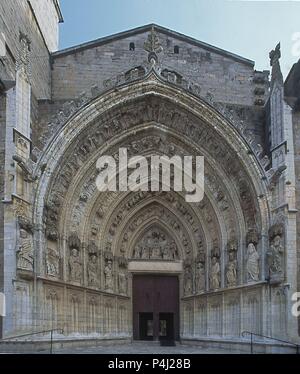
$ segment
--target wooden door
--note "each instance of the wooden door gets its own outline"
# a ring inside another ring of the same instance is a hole
[[[152,325],[153,333],[153,340],[168,338],[179,339],[179,281],[177,276],[157,275],[133,275],[133,337],[137,340],[145,339],[146,323],[148,327],[148,332],[147,339],[151,339],[150,329]],[[149,316],[153,316],[152,323]],[[146,317],[148,318],[147,322],[144,321]]]

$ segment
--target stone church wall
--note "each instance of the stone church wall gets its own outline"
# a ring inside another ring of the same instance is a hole
[[[50,98],[51,93],[50,88],[50,81],[51,77],[50,70],[50,60],[49,51],[43,35],[35,17],[34,11],[29,2],[24,0],[2,0],[0,3],[0,29],[3,33],[6,46],[6,54],[4,58],[6,69],[13,78],[15,75],[15,63],[18,58],[19,42],[19,33],[21,32],[27,36],[31,42],[31,77],[32,89],[35,96],[40,99]],[[53,30],[51,17],[43,19],[43,26],[54,35],[57,31]],[[37,4],[34,4],[36,9]]]
[[[208,92],[215,96],[214,100],[239,105],[253,105],[255,100],[253,79],[255,74],[251,63],[237,62],[232,58],[192,45],[187,41],[180,41],[159,32],[157,34],[164,50],[158,55],[163,66],[175,71],[192,81],[200,85],[203,97]],[[86,49],[76,50],[67,54],[60,53],[53,56],[53,99],[58,100],[69,100],[78,97],[82,92],[87,90],[96,84],[128,70],[135,66],[143,65],[147,60],[147,54],[143,47],[148,35],[148,31],[132,36],[114,40],[108,43]],[[129,51],[130,43],[135,43],[135,51]],[[174,45],[179,46],[179,54],[174,53]]]
[[[240,118],[246,123],[249,130],[257,139],[260,144],[264,144],[264,112],[263,107],[268,91],[268,72],[256,72],[251,62],[246,62],[237,61],[234,57],[223,55],[193,44],[188,41],[177,39],[161,32],[156,32],[163,47],[163,51],[159,55],[159,60],[163,67],[180,74],[183,78],[200,86],[200,95],[204,98],[211,95],[215,102],[222,102],[235,111]],[[103,81],[109,84],[109,80],[137,66],[147,64],[147,54],[144,48],[144,43],[147,39],[148,31],[142,33],[114,40],[87,48],[76,48],[53,54],[52,79],[52,102],[42,102],[40,108],[46,121],[61,108],[66,101],[77,99],[84,92],[89,92],[94,85],[102,85]],[[174,53],[174,46],[179,46],[179,54]],[[135,51],[130,50],[130,43],[134,43]],[[47,126],[45,121],[41,126]]]
[[[300,208],[300,112],[298,111],[293,113],[293,119],[294,134],[295,152],[295,164],[296,184],[296,206]],[[300,213],[298,210],[297,217],[297,245],[298,265],[297,270],[298,278],[298,289],[300,289]]]

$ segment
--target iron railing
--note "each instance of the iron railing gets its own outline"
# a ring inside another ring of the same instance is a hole
[[[60,332],[61,335],[62,333],[63,335],[64,331],[63,329],[52,329],[50,330],[46,330],[35,332],[18,335],[12,336],[5,338],[1,339],[0,342],[5,341],[7,341],[22,338],[37,335],[45,334],[50,333],[50,354],[54,353],[53,352],[53,333],[56,332]]]
[[[287,341],[280,339],[264,335],[251,332],[247,331],[243,331],[242,333],[242,337],[245,337],[245,335],[250,335],[250,344],[251,354],[255,353],[254,352],[254,345],[257,344],[261,344],[261,342],[258,342],[253,339],[255,336],[271,340],[287,344],[291,346],[295,347],[297,355],[298,354],[300,353],[300,345],[297,344],[289,341]]]

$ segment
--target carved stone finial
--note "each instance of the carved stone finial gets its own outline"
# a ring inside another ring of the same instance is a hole
[[[27,35],[21,32],[19,34],[19,39],[20,45],[17,58],[16,65],[16,69],[17,71],[22,69],[25,74],[26,74],[29,79],[31,74],[30,67],[30,60],[31,42]]]
[[[148,36],[147,40],[144,44],[144,49],[149,53],[148,56],[148,61],[154,65],[157,63],[158,59],[157,54],[162,52],[163,48],[155,31],[154,26],[152,26],[151,32]]]
[[[272,66],[276,63],[278,62],[281,57],[280,43],[278,43],[275,48],[275,50],[273,50],[269,53],[270,61],[270,65]]]
[[[156,33],[155,32],[154,26],[152,26],[151,32],[148,36],[148,38],[144,45],[145,50],[150,53],[151,52],[159,53],[162,52],[163,49],[161,45],[158,37]]]
[[[282,75],[279,61],[281,57],[280,43],[278,43],[274,50],[273,50],[269,53],[270,63],[271,67],[272,65],[272,81],[274,81],[276,80],[282,83],[283,83],[283,77]]]

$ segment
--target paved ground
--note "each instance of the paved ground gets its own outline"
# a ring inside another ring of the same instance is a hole
[[[235,352],[226,350],[214,349],[204,349],[198,346],[189,346],[177,344],[176,347],[163,347],[149,343],[145,342],[146,343],[135,343],[123,345],[103,346],[83,348],[76,348],[68,349],[56,350],[52,353],[61,354],[112,354],[116,355],[121,354],[187,354],[222,354],[235,353]]]

